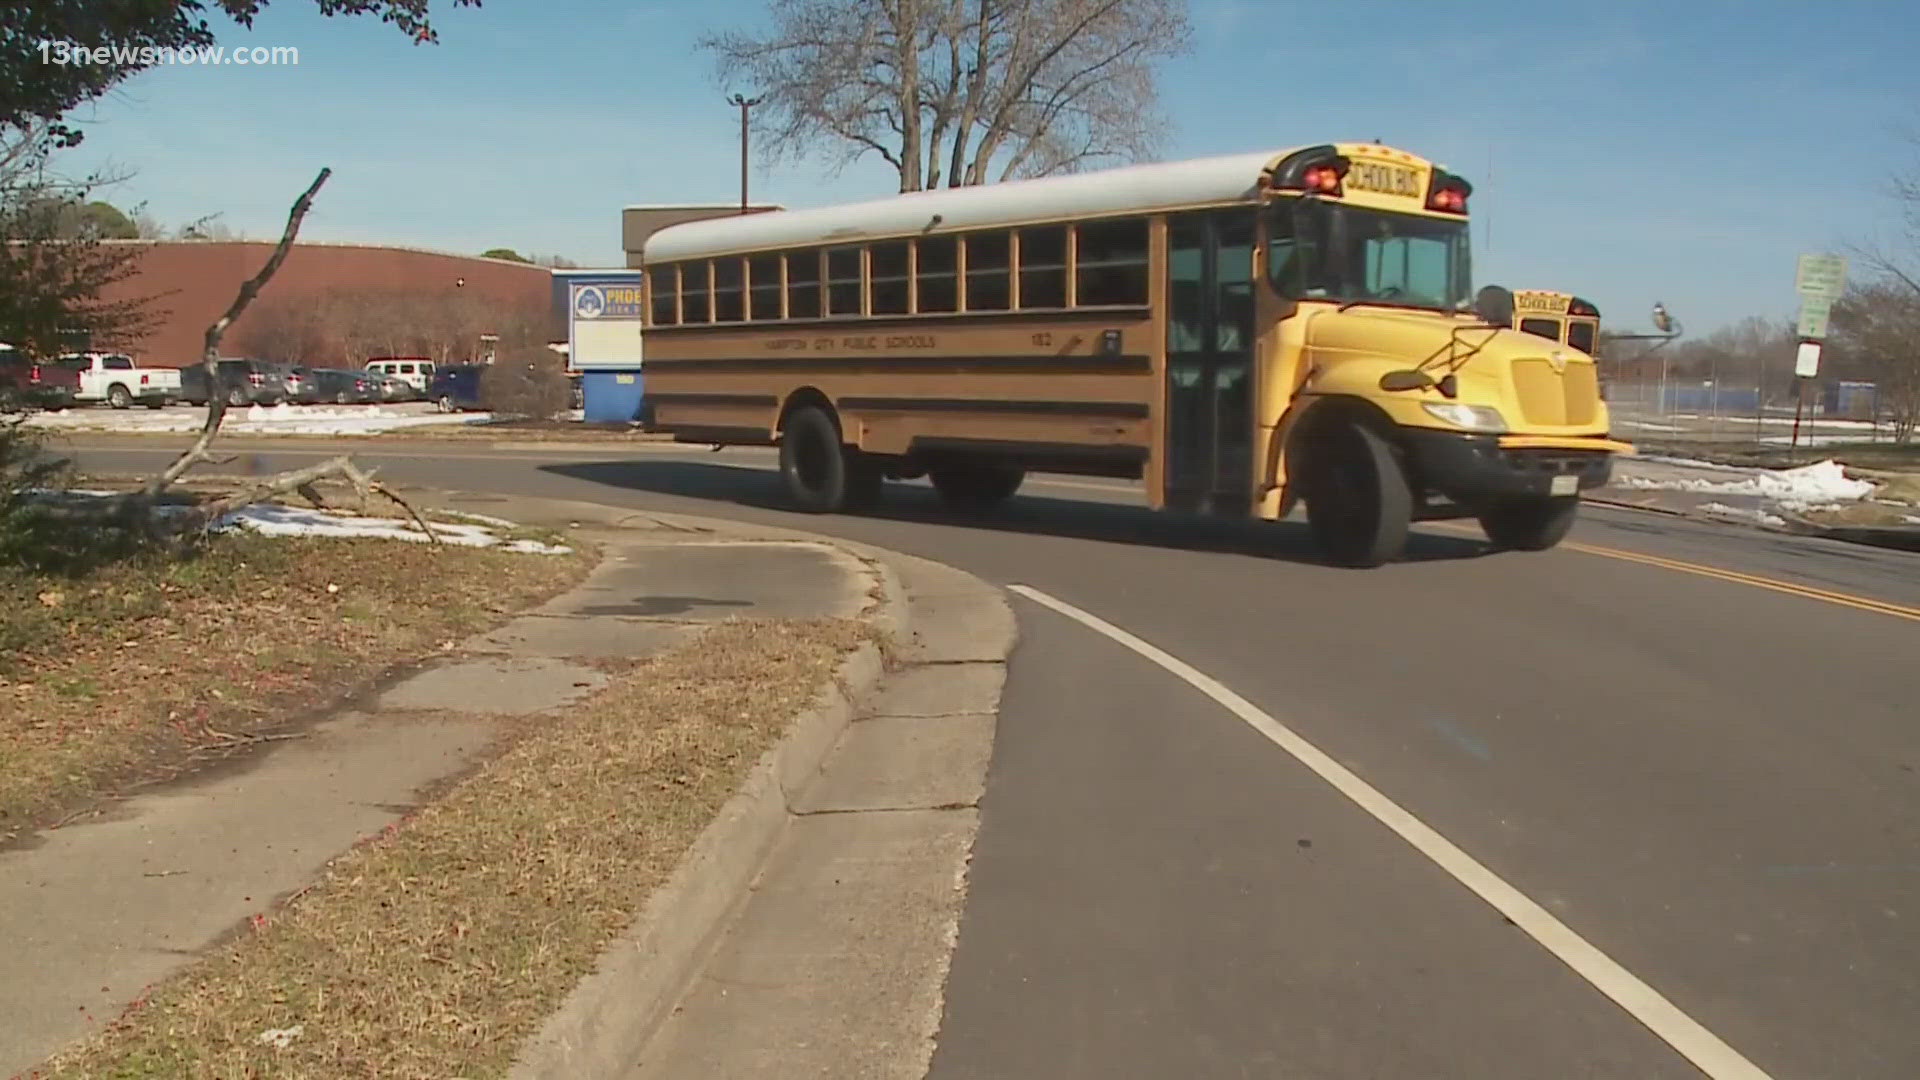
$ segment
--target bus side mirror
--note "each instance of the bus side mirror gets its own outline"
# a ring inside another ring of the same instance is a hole
[[[1484,322],[1497,327],[1509,328],[1513,325],[1514,307],[1514,297],[1510,291],[1497,285],[1489,285],[1480,289],[1475,297],[1473,308],[1476,315]]]

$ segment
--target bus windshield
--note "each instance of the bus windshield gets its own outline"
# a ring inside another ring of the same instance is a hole
[[[1470,272],[1468,222],[1388,212],[1308,198],[1277,203],[1269,212],[1269,273],[1275,290],[1291,298],[1371,302],[1408,307],[1454,310],[1468,301]]]

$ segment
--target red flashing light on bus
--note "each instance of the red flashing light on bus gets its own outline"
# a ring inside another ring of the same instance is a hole
[[[1306,190],[1332,194],[1338,194],[1341,184],[1341,172],[1334,164],[1324,164],[1310,167],[1304,172],[1304,185]]]
[[[1458,187],[1448,186],[1440,188],[1433,193],[1429,201],[1429,207],[1438,211],[1463,214],[1467,212],[1467,192]]]

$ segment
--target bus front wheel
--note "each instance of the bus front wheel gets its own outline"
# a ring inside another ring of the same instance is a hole
[[[875,502],[881,493],[883,474],[879,464],[853,448],[843,446],[839,428],[824,410],[809,405],[792,412],[782,430],[779,445],[780,471],[790,499],[803,512],[824,513],[863,508]]]
[[[1381,435],[1361,424],[1341,423],[1324,428],[1309,446],[1303,487],[1310,530],[1321,553],[1332,564],[1360,568],[1376,567],[1398,557],[1405,548],[1412,515],[1413,495],[1391,445]]]
[[[1579,498],[1535,498],[1510,500],[1485,508],[1478,516],[1484,532],[1494,547],[1507,550],[1538,551],[1553,548],[1567,536],[1577,515]]]
[[[929,479],[945,503],[957,509],[977,511],[989,509],[1003,502],[1017,492],[1025,478],[1025,469],[1015,465],[982,462],[929,467]]]

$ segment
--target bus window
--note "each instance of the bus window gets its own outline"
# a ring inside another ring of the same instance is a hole
[[[909,244],[906,240],[873,244],[869,250],[870,310],[873,315],[895,315],[908,313],[908,256]]]
[[[1067,230],[1065,226],[1049,226],[1019,230],[1019,306],[1024,309],[1039,308],[1061,308],[1066,306]]]
[[[782,295],[781,260],[778,254],[756,255],[749,259],[749,305],[748,318],[753,321],[776,320],[782,318]]]
[[[917,262],[916,273],[917,311],[923,313],[949,313],[957,311],[957,260],[958,240],[951,236],[923,238],[917,241]]]
[[[1393,305],[1451,310],[1468,298],[1466,222],[1425,218],[1315,200],[1299,200],[1275,208],[1269,215],[1270,264],[1277,289],[1294,298],[1372,301]]]
[[[709,264],[703,260],[681,265],[681,284],[682,322],[692,324],[710,322]]]
[[[1084,224],[1077,228],[1075,304],[1081,306],[1109,306],[1140,305],[1148,302],[1148,224],[1144,218]]]
[[[966,241],[966,284],[965,303],[967,311],[1005,311],[1010,306],[1010,240],[1007,232],[985,232],[970,235]]]
[[[743,260],[737,256],[713,260],[713,286],[714,322],[738,322],[744,319],[744,301]]]
[[[855,316],[863,314],[862,305],[863,284],[861,262],[861,249],[857,247],[830,248],[827,252],[827,315],[832,316]]]
[[[822,313],[821,302],[820,272],[821,252],[809,250],[786,255],[787,314],[790,319],[818,318]]]
[[[1567,344],[1589,355],[1597,356],[1596,345],[1596,326],[1591,322],[1577,321],[1569,324],[1567,332]]]
[[[1523,332],[1558,342],[1561,336],[1561,328],[1558,320],[1541,318],[1527,318],[1520,321],[1519,329]]]
[[[672,265],[656,268],[649,268],[648,273],[652,284],[650,322],[658,327],[677,324],[678,304],[678,268]]]

